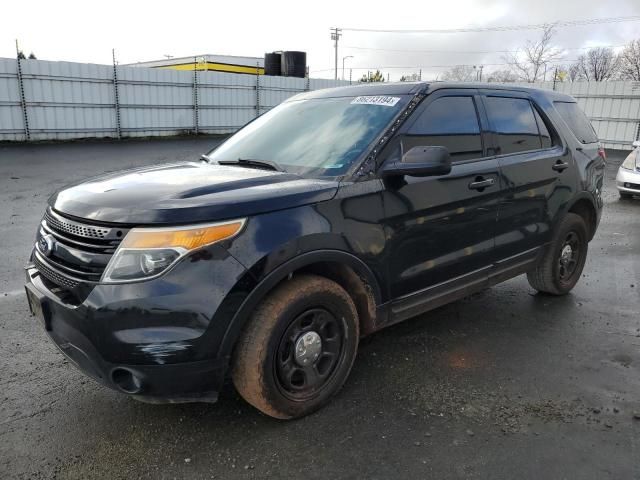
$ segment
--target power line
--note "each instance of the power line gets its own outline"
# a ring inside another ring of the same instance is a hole
[[[378,29],[356,28],[342,28],[343,31],[359,32],[380,33],[417,34],[440,34],[463,33],[488,32],[497,32],[523,30],[530,30],[543,29],[549,26],[557,28],[562,27],[570,27],[601,24],[605,24],[640,21],[640,16],[627,16],[625,17],[616,17],[596,18],[580,20],[572,20],[523,25],[510,25],[486,27],[469,27],[450,29],[419,29],[415,30],[397,29]]]
[[[479,66],[481,63],[471,64],[459,64],[435,65],[423,65],[425,64],[406,66],[379,66],[357,67],[349,67],[355,70],[380,70],[403,69],[450,68],[460,66],[466,66],[470,67]],[[578,59],[562,59],[553,61],[545,62],[550,65],[576,62]],[[482,62],[482,66],[507,66],[512,64],[506,62],[498,63],[486,63]],[[333,68],[328,69],[316,70],[309,72],[312,73],[319,73],[333,70]]]
[[[503,53],[518,53],[520,50],[496,50],[474,51],[435,50],[424,50],[402,49],[390,49],[369,47],[353,46],[343,46],[343,48],[362,50],[381,51],[401,53],[406,53],[451,54],[480,54]],[[563,51],[578,50],[588,50],[594,48],[613,48],[624,47],[625,43],[620,45],[604,45],[584,47],[570,47],[572,48],[557,47],[557,50]]]

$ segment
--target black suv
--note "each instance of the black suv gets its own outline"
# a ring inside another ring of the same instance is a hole
[[[216,401],[227,372],[247,402],[273,417],[293,419],[318,409],[344,384],[354,361],[360,337],[524,273],[535,290],[555,295],[567,294],[580,278],[589,245],[601,217],[604,155],[592,128],[573,98],[550,91],[479,84],[403,83],[346,87],[299,94],[253,121],[199,160],[110,173],[64,188],[53,195],[40,225],[27,273],[26,293],[33,313],[41,319],[51,339],[82,371],[108,386],[146,401]]]

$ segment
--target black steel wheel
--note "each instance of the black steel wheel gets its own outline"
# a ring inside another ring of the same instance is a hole
[[[314,275],[302,274],[285,281],[266,297],[254,313],[237,344],[232,360],[232,378],[237,390],[245,400],[263,412],[276,418],[287,419],[300,417],[309,414],[326,404],[345,382],[355,359],[359,336],[359,326],[356,308],[349,294],[338,284],[326,278]]]
[[[566,284],[570,283],[572,278],[576,271],[580,257],[580,239],[578,235],[575,231],[570,231],[567,235],[561,248],[557,266],[558,270],[558,279],[561,284]]]
[[[573,213],[568,213],[558,226],[554,234],[553,240],[538,260],[534,269],[527,273],[527,277],[531,286],[541,292],[556,295],[564,295],[574,288],[580,278],[586,260],[588,248],[588,236],[586,224],[582,217]]]
[[[327,383],[344,353],[344,337],[346,333],[346,325],[330,312],[323,308],[315,308],[304,311],[292,321],[283,336],[274,360],[277,382],[284,395],[294,400],[303,400],[314,397]]]

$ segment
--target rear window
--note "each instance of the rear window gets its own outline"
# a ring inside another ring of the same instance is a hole
[[[555,108],[580,142],[584,144],[597,142],[598,140],[597,136],[590,122],[586,116],[576,103],[564,102],[554,102]]]

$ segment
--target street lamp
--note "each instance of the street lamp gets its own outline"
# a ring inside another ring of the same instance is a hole
[[[348,56],[344,56],[342,59],[342,79],[344,82],[345,78],[345,60],[350,58],[354,58],[355,57],[350,55]]]

